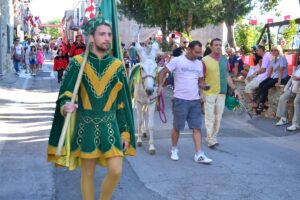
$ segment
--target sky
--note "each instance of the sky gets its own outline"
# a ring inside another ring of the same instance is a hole
[[[256,9],[251,12],[247,17],[249,19],[257,19],[258,21],[258,23],[266,23],[268,18],[273,18],[275,23],[277,21],[282,21],[284,20],[283,16],[290,15],[291,15],[291,19],[300,18],[300,9],[299,0],[281,0],[279,5],[277,8],[278,12],[282,15],[279,17],[276,16],[274,11],[269,11],[271,12],[266,13],[262,16],[259,10],[260,9]]]
[[[42,21],[42,23],[45,23],[50,20],[54,18],[63,18],[65,10],[72,9],[73,7],[73,0],[31,0],[30,7],[31,10],[34,16],[39,16]],[[278,8],[278,9],[282,15],[283,16],[288,15],[290,14],[292,19],[294,18],[298,18],[300,17],[300,13],[299,0],[281,0],[280,4]],[[257,9],[252,11],[250,15],[246,18],[258,19],[258,22],[263,22],[264,24],[267,20],[267,18],[274,18],[274,21],[278,21],[283,20],[283,17],[277,17],[276,18],[274,10],[273,12],[266,13],[263,17]]]
[[[65,12],[65,10],[73,9],[73,0],[31,0],[30,6],[29,6],[33,16],[40,16],[42,23],[46,23],[46,22],[51,20],[55,18],[60,18],[61,20],[64,16]]]

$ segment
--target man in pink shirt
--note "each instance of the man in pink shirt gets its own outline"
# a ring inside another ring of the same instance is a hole
[[[175,85],[173,103],[173,114],[172,145],[170,158],[175,161],[179,160],[177,144],[178,143],[180,131],[184,130],[186,120],[187,121],[189,128],[193,130],[193,136],[195,148],[194,162],[208,164],[212,162],[212,160],[205,156],[205,155],[201,148],[201,126],[202,120],[199,90],[199,86],[203,89],[208,89],[208,86],[205,84],[203,76],[203,67],[202,62],[198,59],[202,53],[202,44],[198,41],[192,41],[189,45],[186,54],[172,59],[161,71],[159,75],[159,81],[158,94],[162,93],[164,79],[167,73],[173,73],[174,77],[174,83]]]

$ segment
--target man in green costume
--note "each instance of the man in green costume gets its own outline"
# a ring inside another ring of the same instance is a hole
[[[88,60],[85,66],[84,72],[77,97],[77,103],[73,105],[70,101],[81,64],[83,61],[83,55],[75,56],[70,63],[65,78],[61,87],[58,100],[54,119],[50,135],[48,149],[48,160],[58,165],[67,167],[72,170],[81,165],[82,172],[81,185],[82,196],[84,200],[94,200],[94,174],[96,164],[108,167],[107,175],[102,183],[100,200],[105,200],[110,199],[113,192],[118,183],[122,170],[122,162],[124,155],[136,155],[135,146],[134,125],[130,94],[124,67],[121,61],[109,55],[108,52],[112,43],[112,29],[110,24],[101,17],[88,21],[86,32],[89,34],[89,39],[92,45],[91,51],[88,56]],[[73,129],[70,126],[66,139],[61,156],[55,156],[55,154],[64,121],[64,116],[68,113],[72,113],[75,122]]]

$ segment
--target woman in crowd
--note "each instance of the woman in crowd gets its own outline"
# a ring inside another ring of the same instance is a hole
[[[259,99],[259,104],[257,110],[256,109],[257,115],[261,113],[265,107],[265,103],[267,99],[268,95],[268,90],[273,87],[280,87],[280,85],[284,85],[288,82],[289,78],[287,70],[288,64],[287,60],[283,54],[281,46],[274,46],[271,50],[271,51],[273,58],[271,64],[271,66],[268,73],[268,78],[264,80],[264,81],[260,83],[258,93],[255,99]]]
[[[277,113],[275,114],[281,119],[275,124],[278,126],[284,125],[288,123],[287,114],[288,107],[288,103],[289,99],[295,96],[294,103],[294,112],[292,121],[292,125],[287,128],[287,130],[292,131],[294,131],[300,128],[300,64],[298,61],[298,65],[295,69],[291,78],[285,87],[284,92],[280,97],[277,109]]]
[[[262,57],[255,53],[253,58],[254,66],[249,67],[249,71],[245,79],[245,85],[246,83],[245,90],[245,95],[248,95],[248,97],[247,99],[251,100],[249,107],[253,108],[253,103],[252,101],[254,97],[254,92],[250,86],[249,88],[249,84],[257,77],[256,73],[261,69],[262,63]]]

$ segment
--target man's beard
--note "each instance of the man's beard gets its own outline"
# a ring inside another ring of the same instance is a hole
[[[98,52],[105,52],[110,48],[106,48],[108,49],[102,47],[95,44],[95,47]]]

